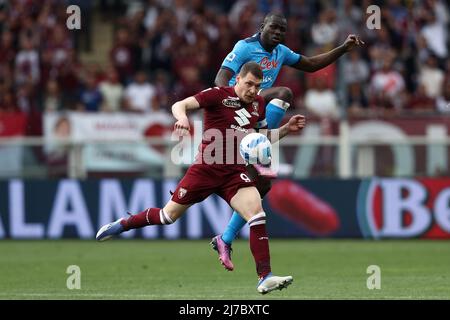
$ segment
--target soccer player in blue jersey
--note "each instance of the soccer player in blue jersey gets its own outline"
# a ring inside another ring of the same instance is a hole
[[[281,121],[293,98],[292,91],[286,87],[272,87],[282,66],[286,65],[302,71],[314,72],[323,68],[334,62],[345,53],[365,43],[357,36],[352,34],[348,36],[344,43],[330,51],[316,56],[307,57],[291,50],[283,44],[287,28],[287,19],[281,14],[269,13],[265,18],[258,33],[249,38],[238,41],[231,52],[225,58],[215,78],[215,85],[219,86],[235,85],[236,76],[243,64],[249,61],[254,61],[260,64],[263,70],[263,80],[259,94],[263,97],[266,103],[266,117],[268,128],[271,129],[279,127]],[[213,248],[219,252],[219,259],[226,269],[231,271],[234,267],[231,261],[231,244],[246,222],[238,213],[235,211],[224,233],[213,238],[212,243]],[[270,179],[258,175],[254,167],[248,166],[248,171],[251,177],[257,181],[257,187],[262,197],[267,194],[271,186]]]

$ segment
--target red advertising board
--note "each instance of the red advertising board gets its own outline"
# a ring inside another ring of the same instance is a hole
[[[360,229],[365,237],[382,238],[399,238],[450,239],[450,178],[393,179],[393,178],[383,179],[374,178],[362,181],[359,189],[357,209]]]
[[[25,134],[26,126],[26,114],[18,112],[13,113],[0,113],[0,137],[20,136]]]

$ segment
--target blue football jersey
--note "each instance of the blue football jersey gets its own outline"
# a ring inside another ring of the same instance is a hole
[[[272,87],[278,75],[280,70],[283,65],[292,65],[296,63],[301,59],[301,55],[293,51],[284,45],[280,44],[275,47],[272,52],[267,52],[262,46],[260,42],[260,33],[243,40],[238,41],[231,52],[227,56],[222,63],[221,68],[228,69],[234,73],[233,77],[230,80],[229,85],[232,86],[235,84],[236,76],[239,72],[243,64],[249,61],[254,61],[260,64],[262,68],[264,77],[261,86],[262,90],[263,89]]]

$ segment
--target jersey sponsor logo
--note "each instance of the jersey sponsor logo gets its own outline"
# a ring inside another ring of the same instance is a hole
[[[227,61],[231,62],[235,59],[236,55],[235,53],[231,52],[226,58]]]
[[[251,118],[251,114],[245,109],[243,108],[239,110],[236,110],[235,112],[238,116],[234,118],[240,126],[244,126],[250,124],[249,118]]]
[[[266,57],[264,57],[259,63],[262,68],[263,71],[273,69],[278,67],[278,61],[276,60],[270,60]]]
[[[241,106],[241,101],[240,103],[239,98],[231,97],[226,98],[228,99],[223,99],[222,102],[223,105],[227,107],[234,108],[240,108]]]
[[[259,103],[256,101],[252,103],[253,111],[252,110],[251,114],[256,116],[259,117],[259,112],[258,114],[259,107]]]
[[[249,130],[233,124],[229,126],[231,127],[230,128],[241,132],[248,133],[249,131]]]
[[[185,188],[180,188],[178,194],[178,198],[181,199],[186,195],[187,191]]]

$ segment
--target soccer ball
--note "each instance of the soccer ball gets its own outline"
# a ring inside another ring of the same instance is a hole
[[[260,164],[265,166],[269,166],[271,164],[272,150],[271,142],[269,140],[265,135],[258,133],[250,133],[243,138],[240,144],[240,154],[247,164]]]

